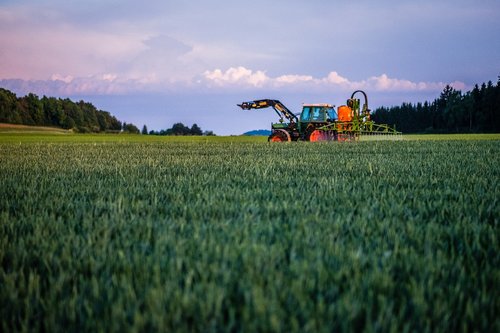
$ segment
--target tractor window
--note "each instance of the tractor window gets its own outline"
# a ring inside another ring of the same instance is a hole
[[[313,111],[312,120],[313,121],[324,121],[324,116],[325,118],[324,112],[322,112],[322,107],[314,107]]]
[[[308,121],[310,120],[311,112],[311,108],[309,107],[303,107],[303,110],[301,116],[301,121]]]
[[[334,108],[328,108],[327,111],[328,115],[328,119],[331,121],[336,121],[338,118]]]

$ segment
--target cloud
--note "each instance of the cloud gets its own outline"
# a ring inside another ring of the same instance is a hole
[[[340,84],[338,85],[345,84],[349,84],[349,80],[339,75],[337,72],[333,71],[334,72],[330,72],[325,79],[322,80],[325,82],[335,84]]]
[[[357,81],[348,79],[333,70],[323,77],[315,77],[311,75],[291,74],[285,74],[274,77],[270,76],[263,70],[252,70],[241,66],[237,67],[231,67],[224,71],[220,69],[208,70],[199,75],[165,77],[166,73],[153,70],[144,70],[133,76],[131,71],[125,75],[111,72],[79,77],[57,73],[52,74],[50,80],[0,80],[0,85],[17,93],[24,93],[33,92],[38,94],[57,95],[109,95],[181,91],[186,92],[196,92],[208,89],[221,91],[258,90],[303,91],[322,93],[334,90],[341,91],[363,90],[377,92],[403,92],[407,93],[432,92],[440,92],[448,84],[458,90],[470,89],[464,82],[456,81],[450,83],[438,82],[420,82],[403,79],[392,78],[384,74]],[[182,56],[182,51],[177,54]]]
[[[163,34],[150,37],[143,42],[148,48],[148,51],[159,52],[170,57],[175,57],[180,56],[187,53],[193,49],[185,43],[178,40],[170,36]]]
[[[6,27],[0,27],[3,31],[0,35],[0,44],[4,46],[0,52],[0,62],[6,66],[0,66],[0,78],[19,78],[29,80],[45,79],[49,78],[55,73],[65,76],[79,77],[104,73],[115,69],[118,65],[130,62],[131,59],[147,47],[141,41],[143,36],[132,34],[116,32],[109,32],[105,33],[88,30],[79,30],[65,24],[39,27],[35,29],[26,26],[18,26],[10,25]]]
[[[310,82],[314,80],[313,76],[307,75],[297,75],[293,74],[291,75],[284,75],[280,76],[275,79],[276,83],[291,84],[293,84],[301,82]]]
[[[341,90],[348,90],[361,89],[378,91],[383,92],[394,92],[403,91],[407,92],[416,91],[440,91],[449,83],[437,82],[415,82],[405,79],[391,78],[386,74],[382,74],[378,76],[373,76],[361,81],[352,81],[347,78],[342,76],[335,71],[330,72],[324,77],[316,78],[309,75],[287,74],[275,77],[271,77],[261,70],[253,71],[242,66],[229,68],[225,71],[218,69],[204,72],[203,76],[207,86],[213,84],[218,87],[231,88],[235,87],[262,88],[306,87],[312,90],[330,89],[332,86]],[[462,82],[457,81],[452,84],[457,89],[465,89],[466,85]]]
[[[141,24],[137,27],[129,22],[115,19],[106,23],[97,24],[82,26],[83,20],[72,21],[73,16],[58,9],[34,5],[30,6],[20,5],[4,6],[0,5],[0,45],[4,45],[0,51],[0,77],[5,79],[44,80],[53,77],[66,82],[71,77],[95,77],[105,73],[113,72],[118,73],[120,77],[138,80],[144,77],[156,77],[158,81],[165,79],[173,80],[188,79],[203,70],[196,58],[189,57],[195,47],[158,29],[151,29]]]
[[[72,80],[73,82],[74,77],[70,75],[64,76],[60,74],[54,74],[51,76],[51,80],[54,81],[61,81],[67,83],[65,84],[69,84]]]
[[[372,89],[378,91],[431,91],[440,90],[444,88],[446,84],[442,82],[413,82],[409,80],[390,78],[385,74],[381,74],[383,75],[371,77],[365,81],[357,82],[354,83],[355,86],[359,85],[360,88],[368,89]]]
[[[151,92],[157,87],[154,78],[146,77],[139,79],[122,78],[113,73],[107,73],[94,76],[82,77],[63,76],[59,74],[53,74],[49,80],[36,80],[6,79],[0,80],[0,86],[10,90],[18,94],[34,93],[39,95],[56,96],[93,95],[116,95]]]
[[[48,80],[57,80],[70,87],[81,89],[132,91],[151,88],[155,90],[189,86],[215,89],[260,88],[326,90],[332,88],[350,90],[354,88],[382,91],[415,91],[438,90],[446,84],[438,81],[466,78],[472,82],[483,82],[497,67],[498,43],[494,37],[497,31],[498,6],[473,4],[458,6],[450,0],[437,4],[428,0],[424,1],[426,10],[438,6],[439,11],[415,11],[416,5],[390,1],[375,5],[368,1],[355,2],[344,0],[334,4],[327,2],[301,2],[291,5],[283,0],[272,4],[259,0],[243,5],[236,2],[218,1],[207,3],[201,0],[195,0],[197,11],[193,12],[193,3],[154,0],[146,6],[129,0],[121,1],[119,7],[116,0],[90,1],[81,4],[60,0],[43,0],[35,2],[26,0],[8,0],[0,4],[0,79]],[[234,15],[256,11],[265,4],[268,8],[257,22],[249,15]],[[296,24],[284,25],[274,17],[277,10]],[[482,24],[480,32],[466,28],[464,22]],[[344,13],[333,20],[331,15],[313,15],[317,13]],[[447,28],[437,36],[434,32],[440,27]],[[391,15],[394,11],[416,15]],[[457,45],[475,45],[458,50]],[[464,83],[458,82],[453,86],[464,87]],[[102,75],[115,75],[105,80]],[[411,33],[411,41],[405,37]]]
[[[232,67],[223,72],[219,68],[212,71],[205,71],[203,75],[207,83],[213,83],[217,86],[232,86],[237,85],[257,87],[261,87],[265,85],[270,79],[265,73],[264,71],[258,71],[254,72],[241,66],[234,68]]]
[[[196,47],[170,36],[163,34],[146,37],[142,42],[144,48],[133,57],[127,61],[121,62],[116,68],[121,76],[133,79],[140,79],[144,77],[149,77],[157,83],[166,82],[189,82],[193,77],[201,72],[204,67],[198,58],[194,55]]]

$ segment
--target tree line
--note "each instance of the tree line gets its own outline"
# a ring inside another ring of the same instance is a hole
[[[180,135],[184,136],[189,135],[193,135],[197,136],[199,135],[212,136],[216,135],[211,131],[204,131],[195,123],[190,128],[182,123],[175,123],[171,128],[167,129],[163,129],[159,131],[152,131],[154,130],[148,132],[145,124],[141,132],[142,134],[157,135],[163,135],[167,136],[172,135]]]
[[[476,84],[472,90],[464,93],[447,85],[438,98],[432,102],[416,103],[404,103],[400,106],[386,107],[377,108],[372,115],[374,122],[395,125],[397,130],[407,133],[457,133],[500,132],[500,76],[496,85],[490,81],[479,86]]]
[[[65,99],[44,96],[40,99],[37,95],[30,93],[23,97],[17,97],[15,93],[0,87],[0,123],[20,124],[25,125],[58,127],[66,129],[72,129],[77,132],[86,133],[97,133],[101,132],[114,133],[123,132],[136,134],[163,135],[216,135],[211,131],[202,131],[198,124],[193,124],[190,128],[181,123],[177,123],[168,129],[157,131],[148,131],[145,124],[141,132],[134,124],[123,122],[123,123],[106,111],[99,110],[92,104],[84,101],[74,102],[67,98]]]
[[[92,104],[84,101],[74,102],[67,98],[65,99],[44,96],[40,99],[37,95],[30,93],[23,97],[17,97],[16,94],[6,89],[0,88],[0,122],[6,123],[39,126],[49,126],[60,127],[66,129],[73,129],[78,132],[119,132],[123,130],[128,132],[139,133],[139,131],[135,125],[123,123],[106,111],[99,110]]]

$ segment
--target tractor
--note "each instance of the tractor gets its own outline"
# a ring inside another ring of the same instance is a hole
[[[250,101],[237,104],[242,110],[260,109],[269,107],[273,108],[280,118],[279,122],[271,124],[271,133],[267,141],[272,142],[309,141],[355,141],[366,137],[378,139],[381,138],[401,138],[402,133],[387,125],[374,123],[370,118],[370,111],[368,107],[368,99],[366,93],[361,90],[355,90],[347,101],[346,105],[341,105],[336,110],[333,104],[303,104],[302,112],[296,115],[292,112],[282,103],[278,100],[266,99]],[[360,99],[354,96],[359,93],[364,96],[364,102],[361,107]]]

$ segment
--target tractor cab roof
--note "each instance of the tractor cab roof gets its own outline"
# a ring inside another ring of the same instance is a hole
[[[330,108],[335,107],[334,105],[325,103],[312,103],[314,104],[309,103],[305,103],[304,102],[303,107],[328,107]]]

